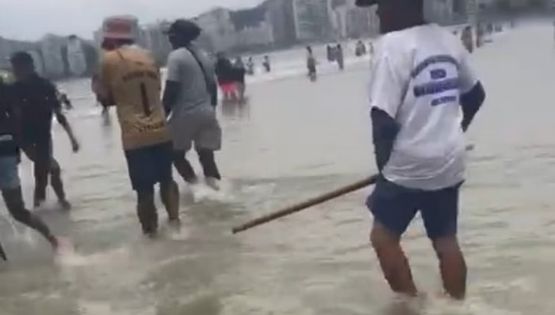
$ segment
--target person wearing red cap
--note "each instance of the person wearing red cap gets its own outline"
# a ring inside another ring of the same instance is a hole
[[[358,5],[378,5],[377,13],[380,19],[380,30],[383,35],[379,40],[373,63],[369,91],[375,155],[380,177],[372,194],[368,199],[367,204],[375,218],[370,237],[384,274],[393,291],[411,296],[417,295],[417,291],[408,262],[400,245],[401,238],[417,212],[421,213],[427,233],[439,258],[441,275],[446,293],[457,300],[465,298],[467,266],[457,238],[459,190],[464,180],[465,160],[464,134],[485,99],[485,93],[470,65],[468,52],[457,37],[439,26],[424,21],[423,0],[357,0]]]
[[[147,235],[155,236],[158,226],[158,217],[154,199],[154,186],[159,183],[161,199],[167,211],[171,223],[179,226],[179,194],[177,185],[172,177],[172,144],[170,134],[166,124],[164,109],[160,100],[161,83],[160,72],[154,60],[148,52],[134,45],[134,20],[129,18],[112,18],[106,20],[104,26],[104,40],[102,45],[105,51],[101,63],[95,91],[103,106],[116,106],[122,132],[122,140],[132,186],[137,193],[138,202],[137,211],[143,232]]]

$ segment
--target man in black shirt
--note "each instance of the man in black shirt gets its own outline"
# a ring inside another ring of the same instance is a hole
[[[11,215],[18,221],[34,229],[43,235],[55,249],[58,247],[58,242],[44,222],[37,216],[33,214],[25,208],[18,174],[19,152],[17,144],[17,138],[19,138],[19,116],[17,108],[13,107],[10,100],[7,86],[0,82],[0,188],[5,203]]]
[[[34,207],[39,206],[46,198],[46,190],[49,174],[51,178],[51,184],[63,208],[67,210],[71,207],[66,198],[61,177],[61,171],[59,163],[53,158],[51,129],[52,125],[52,118],[55,114],[57,120],[66,131],[70,139],[73,151],[78,153],[79,145],[66,118],[62,112],[60,103],[57,97],[56,89],[53,84],[36,73],[32,57],[27,52],[19,52],[12,55],[11,62],[16,81],[12,86],[11,91],[14,104],[21,112],[22,124],[21,147],[30,160],[34,162],[35,187],[34,200]]]

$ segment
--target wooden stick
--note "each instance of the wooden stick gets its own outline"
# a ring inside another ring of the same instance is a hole
[[[265,224],[301,211],[313,206],[320,204],[344,195],[361,189],[368,186],[375,184],[378,178],[378,174],[344,187],[337,189],[333,191],[311,199],[293,206],[280,210],[262,217],[258,218],[232,229],[233,235],[253,228]]]
[[[7,257],[6,253],[1,243],[0,244],[0,257],[5,261],[9,260],[7,258]]]

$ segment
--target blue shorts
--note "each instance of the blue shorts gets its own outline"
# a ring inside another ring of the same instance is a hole
[[[0,190],[4,191],[5,190],[12,190],[20,187],[20,180],[18,172],[19,157],[15,156],[0,156]]]
[[[164,143],[125,151],[125,155],[127,160],[129,174],[132,186],[135,191],[153,191],[155,185],[159,183],[167,183],[172,181],[173,151],[172,142]]]
[[[406,230],[418,211],[420,210],[428,236],[432,240],[444,237],[453,236],[457,234],[458,217],[458,207],[459,191],[462,183],[452,187],[436,191],[427,191],[405,188],[380,177],[375,187],[374,191],[367,200],[367,205],[373,214],[376,220],[392,232],[401,236]]]

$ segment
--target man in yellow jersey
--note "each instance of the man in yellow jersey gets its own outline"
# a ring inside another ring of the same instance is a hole
[[[98,98],[104,106],[116,106],[119,121],[121,125],[123,145],[133,188],[138,193],[138,215],[143,231],[147,235],[152,236],[156,233],[158,225],[157,211],[154,201],[154,186],[159,182],[161,198],[169,216],[170,223],[179,225],[179,198],[178,187],[172,177],[172,141],[166,124],[164,110],[160,100],[161,82],[159,69],[148,52],[134,45],[134,19],[126,17],[113,17],[105,20],[104,25],[102,46],[105,51],[102,61],[96,91]]]

